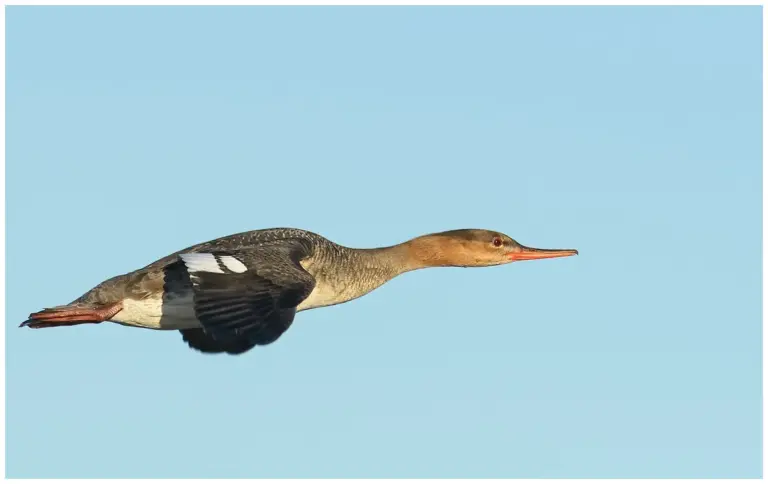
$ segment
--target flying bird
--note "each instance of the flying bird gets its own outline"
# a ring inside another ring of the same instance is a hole
[[[277,228],[240,233],[196,245],[169,255],[135,271],[106,280],[69,304],[50,308],[32,314],[21,326],[47,328],[109,321],[133,327],[180,331],[183,339],[190,347],[205,353],[241,354],[259,345],[267,345],[277,340],[291,325],[297,312],[346,302],[361,297],[399,275],[413,270],[435,267],[478,267],[499,265],[517,261],[571,256],[579,253],[575,250],[536,249],[524,246],[503,233],[477,229],[461,229],[421,236],[393,246],[369,249],[358,249],[341,246],[317,234],[299,229]]]

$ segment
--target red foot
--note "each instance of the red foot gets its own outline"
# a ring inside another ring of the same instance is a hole
[[[36,329],[57,326],[69,326],[88,323],[99,323],[107,320],[122,310],[122,302],[118,302],[113,304],[93,308],[71,307],[66,306],[58,308],[47,309],[30,315],[28,320],[20,325]]]

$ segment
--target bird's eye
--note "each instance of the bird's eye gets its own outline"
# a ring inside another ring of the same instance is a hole
[[[495,248],[496,247],[501,247],[503,243],[502,239],[499,237],[494,237],[492,242]]]

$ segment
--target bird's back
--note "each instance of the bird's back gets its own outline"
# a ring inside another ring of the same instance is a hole
[[[239,233],[197,244],[175,252],[155,261],[140,269],[108,279],[95,287],[76,300],[73,304],[107,304],[124,299],[145,299],[154,295],[167,298],[183,298],[192,290],[188,274],[179,258],[179,254],[209,252],[227,252],[245,250],[266,243],[287,239],[298,239],[307,243],[310,254],[317,245],[336,245],[319,235],[305,230],[289,228],[272,228]]]

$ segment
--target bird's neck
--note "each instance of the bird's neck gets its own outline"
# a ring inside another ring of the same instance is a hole
[[[402,261],[407,270],[413,270],[432,267],[465,267],[477,265],[470,249],[461,241],[438,234],[431,234],[418,237],[393,247],[392,250],[398,252]]]
[[[316,281],[316,289],[309,298],[300,305],[299,310],[342,303],[359,297],[377,288],[401,274],[414,270],[430,267],[455,266],[457,262],[443,243],[425,236],[394,246],[370,249],[359,249],[349,248],[330,243],[324,243],[314,256],[302,262],[303,267],[312,274]]]
[[[460,267],[474,265],[471,257],[463,245],[450,239],[433,235],[425,235],[393,246],[371,249],[349,249],[360,268],[373,268],[392,277],[409,271],[432,267]]]

